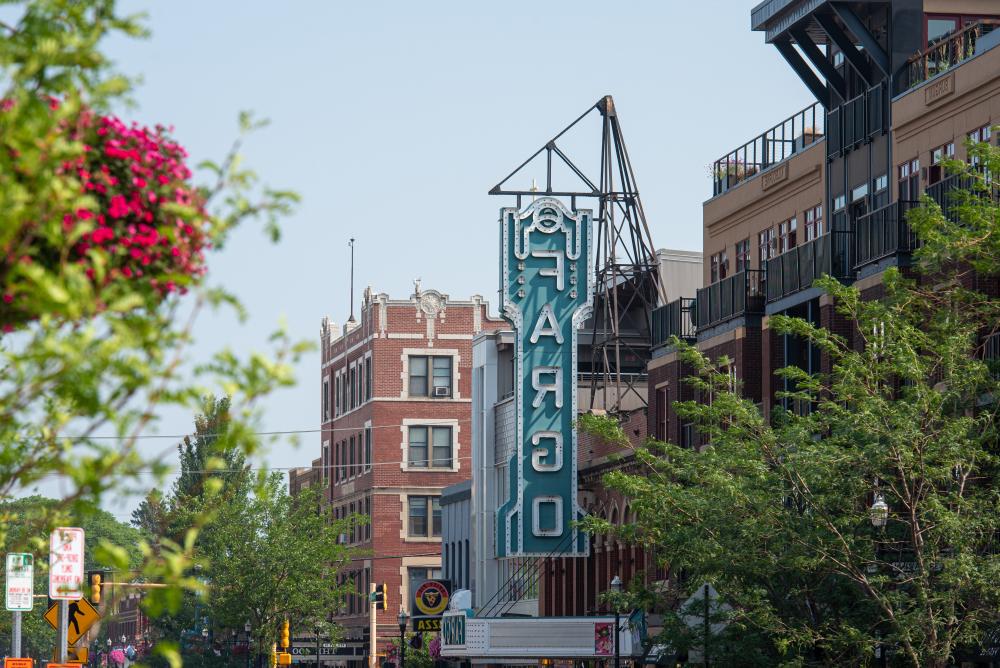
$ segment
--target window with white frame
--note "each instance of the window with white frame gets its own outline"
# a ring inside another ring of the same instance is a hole
[[[817,205],[805,211],[805,227],[806,241],[810,241],[817,238],[823,234],[822,205]]]
[[[410,425],[408,429],[408,466],[412,468],[451,468],[453,464],[453,428],[449,426],[427,425]]]
[[[453,395],[452,378],[453,357],[446,356],[410,355],[408,362],[408,394],[412,397],[426,397],[449,398]]]
[[[797,219],[794,217],[780,223],[779,228],[779,254],[788,251],[797,246]]]
[[[408,522],[408,536],[418,538],[441,537],[441,515],[440,496],[407,496]]]

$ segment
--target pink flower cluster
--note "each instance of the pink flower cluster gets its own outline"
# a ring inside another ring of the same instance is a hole
[[[160,295],[186,290],[166,276],[185,275],[195,279],[205,273],[204,250],[210,245],[204,228],[206,217],[201,196],[190,183],[191,173],[185,163],[187,151],[164,134],[166,129],[159,125],[154,130],[135,124],[127,125],[117,118],[84,113],[77,124],[76,137],[84,142],[84,155],[62,165],[62,172],[77,177],[84,191],[98,200],[95,209],[81,209],[63,216],[63,228],[68,234],[83,222],[93,228],[83,234],[73,250],[78,263],[88,264],[88,250],[98,246],[111,256],[109,279],[123,278],[145,282]],[[191,209],[195,212],[193,223],[166,208],[170,203]],[[87,269],[88,276],[94,277],[93,269]]]

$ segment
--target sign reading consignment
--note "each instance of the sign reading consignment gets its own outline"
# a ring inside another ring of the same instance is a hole
[[[539,198],[523,211],[510,207],[501,210],[502,236],[502,312],[514,327],[516,344],[515,367],[516,449],[509,463],[510,497],[497,511],[497,556],[545,556],[554,552],[569,556],[584,556],[589,552],[585,536],[572,525],[582,514],[577,505],[577,434],[576,430],[577,358],[577,332],[591,311],[594,284],[591,242],[592,215],[589,210],[570,211],[557,198]]]

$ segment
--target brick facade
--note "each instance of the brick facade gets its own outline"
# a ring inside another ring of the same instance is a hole
[[[398,636],[397,614],[401,606],[409,612],[409,569],[437,576],[441,565],[440,517],[435,502],[444,487],[471,477],[471,354],[474,335],[500,327],[504,322],[489,318],[487,303],[479,296],[460,302],[433,290],[422,290],[418,287],[408,300],[392,300],[386,295],[366,290],[359,319],[340,328],[324,318],[321,330],[320,411],[322,427],[319,456],[311,469],[297,470],[289,479],[293,493],[307,485],[322,485],[325,502],[333,507],[336,516],[367,516],[369,522],[345,534],[341,540],[358,548],[359,555],[340,577],[354,582],[356,592],[332,617],[346,629],[347,642],[361,642],[369,626],[368,592],[372,583],[387,583],[387,610],[378,612],[377,631],[381,652],[385,641]],[[412,526],[422,535],[411,534],[410,509],[418,509]]]

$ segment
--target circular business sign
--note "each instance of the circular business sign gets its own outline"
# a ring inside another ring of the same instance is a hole
[[[449,592],[443,583],[437,581],[429,580],[420,584],[417,589],[414,596],[414,601],[417,609],[421,614],[429,616],[440,615],[447,607],[449,599]]]

